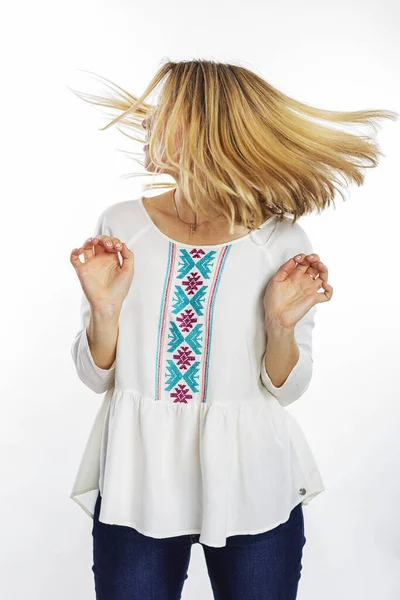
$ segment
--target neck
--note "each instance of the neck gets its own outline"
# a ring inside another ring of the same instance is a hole
[[[216,220],[219,216],[219,211],[214,208],[212,204],[205,200],[200,205],[205,206],[209,209],[209,215],[207,215],[199,208],[196,212],[191,208],[184,197],[179,187],[172,191],[172,202],[175,202],[179,215],[181,219],[190,223],[195,223],[199,224],[210,219]]]

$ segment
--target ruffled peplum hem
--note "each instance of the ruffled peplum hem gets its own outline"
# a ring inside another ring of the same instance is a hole
[[[272,529],[287,520],[292,509],[299,503],[305,505],[326,489],[308,443],[297,421],[274,397],[241,403],[217,402],[187,404],[158,401],[135,390],[110,389],[104,396],[88,439],[70,497],[92,518],[99,490],[102,496],[99,520],[104,523],[129,526],[148,536],[162,538],[188,534],[200,534],[199,542],[209,546],[224,547],[228,536],[243,534],[256,534]]]

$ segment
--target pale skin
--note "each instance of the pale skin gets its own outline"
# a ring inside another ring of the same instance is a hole
[[[106,370],[110,368],[115,359],[119,328],[119,318],[123,303],[132,282],[134,270],[134,255],[121,240],[109,236],[101,235],[94,238],[88,238],[82,247],[72,250],[70,260],[75,269],[91,308],[89,324],[86,329],[90,350],[94,361],[97,366]],[[118,251],[123,259],[121,267],[118,257]],[[79,257],[83,253],[84,261],[82,264]]]
[[[295,339],[294,331],[296,325],[305,314],[317,303],[329,301],[333,294],[333,288],[328,283],[328,267],[322,263],[318,254],[313,253],[308,255],[302,254],[296,255],[281,265],[275,275],[269,280],[264,297],[266,341],[265,368],[273,384],[277,387],[281,387],[289,375],[299,359],[299,349]],[[318,291],[322,288],[322,292]]]
[[[91,308],[90,320],[86,329],[90,350],[95,364],[102,369],[109,369],[115,360],[119,329],[119,318],[123,303],[131,285],[134,274],[134,254],[121,239],[100,234],[94,238],[88,238],[82,246],[71,251],[70,260],[75,269]],[[264,297],[266,343],[265,366],[272,383],[277,387],[283,385],[299,358],[299,349],[295,340],[294,329],[299,320],[317,303],[330,301],[334,290],[328,283],[328,268],[322,263],[318,254],[301,254],[294,256],[282,265],[268,283]],[[146,200],[146,208],[159,229],[168,236],[184,243],[207,245],[229,242],[249,232],[243,227],[236,225],[232,236],[229,232],[229,224],[219,217],[217,211],[211,207],[209,217],[197,211],[197,228],[189,241],[188,232],[189,226],[177,218],[171,192],[168,192]],[[175,194],[175,200],[180,218],[189,223],[195,221],[195,213],[185,201],[178,182]],[[146,169],[152,171],[152,164],[145,148]],[[148,129],[149,124],[147,119],[143,121],[143,128]],[[117,256],[119,252],[122,259],[122,267]],[[79,257],[83,253],[84,263]],[[318,292],[322,287],[324,292]],[[200,224],[211,219],[208,223]]]

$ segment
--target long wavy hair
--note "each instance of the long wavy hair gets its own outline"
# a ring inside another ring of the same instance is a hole
[[[188,204],[196,211],[202,197],[207,197],[227,219],[232,233],[234,223],[253,229],[275,214],[280,221],[285,215],[293,215],[293,223],[301,216],[314,211],[320,212],[333,201],[337,190],[345,201],[341,186],[354,182],[360,187],[364,182],[364,169],[376,167],[382,154],[374,138],[383,118],[396,120],[399,114],[388,110],[333,111],[314,107],[289,97],[243,66],[198,59],[178,62],[168,61],[161,66],[141,96],[135,96],[105,78],[99,77],[108,84],[113,93],[105,96],[75,93],[85,101],[116,111],[117,115],[101,131],[118,123],[126,126],[129,133],[119,130],[133,140],[144,144],[143,119],[151,121],[149,151],[152,173],[133,173],[128,176],[150,176],[167,172],[179,185]],[[176,182],[152,182],[142,187],[144,191],[161,188],[176,188]],[[367,135],[339,128],[358,124],[370,126],[373,130]],[[143,153],[127,152],[144,168]],[[159,91],[157,99],[150,100]]]

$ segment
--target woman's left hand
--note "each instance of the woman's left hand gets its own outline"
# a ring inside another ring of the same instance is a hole
[[[269,280],[264,297],[265,322],[267,328],[277,328],[281,330],[293,330],[298,321],[317,303],[329,301],[332,297],[333,289],[327,282],[328,278],[328,269],[320,260],[318,255],[314,253],[309,255],[300,254],[290,259],[281,266],[273,277]],[[318,291],[322,286],[324,290],[323,294]]]

